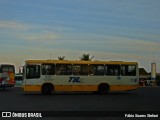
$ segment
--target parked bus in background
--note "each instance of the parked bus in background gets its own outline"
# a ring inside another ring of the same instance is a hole
[[[51,94],[52,92],[61,91],[87,91],[103,93],[107,93],[111,91],[118,91],[133,90],[138,88],[139,82],[139,75],[138,64],[137,62],[133,62],[111,61],[80,61],[60,60],[27,60],[25,61],[24,72],[23,91],[29,91],[33,92],[36,91],[40,92],[43,94]]]
[[[17,87],[21,87],[23,82],[23,78],[22,74],[15,74],[15,86]]]
[[[14,65],[6,64],[0,64],[0,87],[4,88],[3,89],[4,91],[6,87],[13,87],[15,84],[15,69]]]

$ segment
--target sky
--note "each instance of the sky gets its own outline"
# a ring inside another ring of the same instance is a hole
[[[58,56],[65,56],[65,59],[70,60],[77,60],[85,53],[95,57],[91,60],[121,61],[134,61],[139,63],[139,67],[144,67],[149,73],[151,68],[151,62],[156,62],[157,66],[157,72],[160,72],[160,13],[159,15],[160,7],[160,0],[0,0],[0,63],[10,63],[15,65],[17,71],[20,66],[24,65],[24,61],[28,59],[58,59]]]

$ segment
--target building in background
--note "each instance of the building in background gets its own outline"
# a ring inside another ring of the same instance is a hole
[[[143,68],[139,68],[139,85],[142,86],[155,86],[159,85],[159,79],[156,79],[160,77],[158,73],[156,71],[156,64],[157,63],[153,62],[151,64],[151,72],[150,73],[146,72],[147,71]]]

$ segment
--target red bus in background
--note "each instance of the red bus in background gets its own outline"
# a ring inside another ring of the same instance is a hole
[[[15,69],[14,65],[8,64],[0,64],[0,87],[4,88],[2,89],[5,90],[5,87],[13,87],[15,84]]]

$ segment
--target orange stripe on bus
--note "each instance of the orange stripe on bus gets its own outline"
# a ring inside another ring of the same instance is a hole
[[[80,86],[82,85],[55,85],[54,87],[54,91],[98,91],[98,86],[96,85],[86,85]],[[120,91],[133,90],[138,88],[138,86],[136,85],[111,85],[110,88],[109,92],[110,91]],[[26,85],[24,86],[23,87],[24,91],[36,91],[38,92],[39,91],[40,93],[41,89],[41,85]]]

